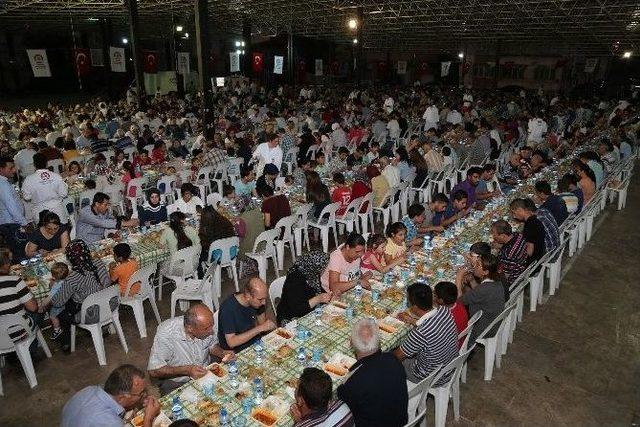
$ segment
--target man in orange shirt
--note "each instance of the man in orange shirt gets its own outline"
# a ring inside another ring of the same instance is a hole
[[[351,190],[346,184],[345,179],[343,174],[338,172],[333,175],[333,181],[337,186],[334,190],[332,194],[332,202],[338,202],[341,204],[340,208],[336,211],[336,215],[341,216],[344,214],[347,207],[351,201]]]
[[[131,247],[125,243],[120,243],[113,247],[113,251],[115,262],[110,265],[110,277],[113,282],[117,282],[120,288],[120,292],[121,296],[125,296],[128,283],[130,278],[139,268],[138,262],[134,259],[130,259],[131,253]],[[138,282],[133,284],[129,292],[129,296],[132,296],[138,293],[140,289],[140,283]]]

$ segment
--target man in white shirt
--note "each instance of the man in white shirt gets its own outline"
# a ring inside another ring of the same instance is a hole
[[[33,173],[35,170],[33,163],[33,157],[37,152],[37,144],[32,142],[28,142],[24,148],[17,152],[14,158],[15,165],[19,176],[23,178]]]
[[[528,121],[528,135],[527,142],[530,143],[537,144],[541,142],[548,129],[547,124],[543,119],[537,115]]]
[[[389,137],[394,140],[395,140],[399,139],[401,131],[401,129],[399,123],[395,114],[392,114],[391,118],[387,124],[386,128],[388,131]]]
[[[258,170],[263,170],[260,168],[267,164],[274,164],[280,171],[283,159],[283,152],[279,145],[280,141],[280,137],[276,134],[266,134],[267,142],[258,145],[253,154],[254,159],[258,160]]]
[[[453,106],[452,108],[449,112],[446,117],[446,121],[454,125],[462,123],[462,116]]]
[[[385,100],[383,105],[385,110],[387,114],[391,114],[392,111],[393,113],[394,107],[394,100],[391,96],[387,96]]]
[[[381,165],[382,170],[382,174],[386,179],[390,188],[398,186],[400,183],[400,176],[399,171],[396,165],[399,159],[394,158],[390,161],[388,157],[381,157],[379,161]]]
[[[36,171],[25,178],[22,188],[23,199],[33,203],[33,217],[37,223],[39,213],[45,209],[55,213],[60,217],[61,223],[66,224],[68,221],[68,215],[63,203],[63,199],[67,196],[68,190],[67,185],[59,174],[51,171],[47,169],[47,158],[41,153],[36,153],[33,157]]]
[[[203,208],[204,204],[201,198],[195,195],[196,189],[193,184],[188,183],[184,183],[181,187],[181,197],[176,200],[173,206],[179,211],[187,215],[195,215],[198,211],[197,207]]]
[[[423,119],[425,120],[425,125],[424,130],[426,131],[432,128],[437,129],[439,120],[439,111],[435,103],[431,102],[429,107],[425,111],[423,115]]]
[[[330,137],[332,142],[332,147],[336,147],[338,148],[346,146],[348,142],[346,133],[338,123],[332,123],[332,132]]]

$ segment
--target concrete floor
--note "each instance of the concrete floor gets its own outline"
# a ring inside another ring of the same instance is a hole
[[[637,225],[640,209],[640,174],[633,176],[626,209],[620,212],[612,205],[599,217],[594,228],[594,237],[577,256],[565,263],[566,276],[562,280],[559,292],[533,313],[526,312],[499,370],[495,370],[492,382],[483,382],[483,351],[478,352],[469,363],[468,382],[461,387],[461,420],[455,423],[450,405],[447,425],[472,426],[621,426],[640,425],[640,326],[640,293],[636,290],[640,279],[640,229]],[[152,314],[147,306],[148,338],[140,339],[131,311],[126,308],[121,308],[121,317],[130,352],[125,354],[116,336],[106,337],[107,367],[98,366],[90,337],[79,335],[76,353],[69,355],[62,354],[55,343],[50,345],[54,357],[36,364],[38,387],[30,389],[19,365],[8,365],[2,369],[5,397],[0,398],[0,426],[58,426],[61,408],[72,394],[87,385],[101,383],[112,369],[123,362],[145,367],[156,327]],[[159,306],[162,319],[169,318],[168,291]],[[429,425],[433,425],[433,403],[429,401]],[[225,293],[230,292],[231,285],[227,283]]]

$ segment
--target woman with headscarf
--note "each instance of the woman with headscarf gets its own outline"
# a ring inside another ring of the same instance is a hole
[[[303,316],[312,311],[318,304],[327,303],[332,299],[332,292],[325,292],[322,287],[320,279],[329,262],[329,257],[326,253],[315,250],[306,253],[299,257],[289,270],[286,277],[281,298],[277,308],[277,321],[279,325],[284,325],[292,320]]]
[[[80,322],[80,311],[82,303],[88,296],[99,291],[111,285],[108,269],[101,259],[93,260],[89,248],[83,240],[76,239],[70,242],[65,249],[66,257],[71,266],[71,270],[69,274],[64,280],[60,289],[51,299],[52,306],[65,307],[58,316],[63,330],[62,339],[63,350],[68,352],[70,341],[70,330],[71,324]],[[90,307],[84,322],[89,323],[97,321],[99,316],[97,307]],[[119,301],[114,301],[109,303],[114,311]]]
[[[167,210],[165,205],[161,203],[161,192],[157,189],[152,189],[148,192],[146,204],[138,208],[138,217],[141,225],[154,225],[167,220]]]

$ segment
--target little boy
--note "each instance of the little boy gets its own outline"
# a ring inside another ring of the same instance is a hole
[[[119,286],[121,296],[125,296],[128,283],[130,278],[139,268],[138,262],[134,259],[131,259],[131,247],[125,243],[120,243],[114,246],[113,251],[115,262],[110,264],[110,277],[113,282],[117,282]],[[134,283],[130,289],[129,296],[132,296],[138,293],[140,289],[140,283]]]
[[[51,277],[50,298],[51,298],[60,290],[64,281],[69,273],[68,265],[62,262],[57,262],[52,265],[51,270],[52,279]],[[62,330],[60,326],[60,322],[57,316],[66,308],[63,306],[52,306],[49,309],[49,315],[53,330],[51,337],[52,340],[56,340],[62,334]]]

